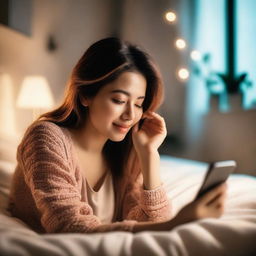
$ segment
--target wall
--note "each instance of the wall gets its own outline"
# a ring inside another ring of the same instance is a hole
[[[197,153],[197,159],[207,161],[216,161],[234,159],[236,160],[238,165],[236,171],[249,174],[256,176],[256,132],[256,110],[249,110],[245,111],[240,109],[234,109],[227,113],[211,112],[203,117],[202,132],[198,141],[199,149]]]
[[[73,66],[88,46],[93,42],[103,37],[109,36],[111,30],[109,22],[111,13],[110,9],[111,7],[111,0],[98,0],[90,1],[78,0],[74,1],[66,0],[58,0],[54,1],[48,0],[34,0],[32,3],[32,35],[29,37],[7,27],[0,25],[0,76],[9,76],[9,85],[13,94],[11,98],[15,101],[17,97],[23,78],[28,75],[41,75],[46,76],[51,87],[56,104],[59,104],[62,97],[65,85]],[[14,112],[16,123],[16,131],[22,133],[32,119],[32,111],[19,109],[14,106]],[[46,47],[49,35],[53,35],[57,45],[57,50],[53,52],[49,52]]]
[[[181,0],[177,1],[161,0],[127,0],[117,8],[123,8],[123,17],[116,16],[116,22],[113,16],[113,4],[118,0],[79,0],[75,1],[67,0],[34,0],[32,11],[32,36],[28,37],[0,25],[0,81],[7,80],[6,85],[0,96],[0,118],[7,121],[0,129],[7,129],[10,134],[18,132],[22,133],[32,119],[32,111],[18,109],[14,106],[20,87],[22,79],[27,75],[37,74],[46,76],[49,81],[54,97],[56,105],[60,103],[66,82],[73,66],[84,51],[91,43],[106,36],[112,35],[113,29],[117,30],[122,38],[137,43],[145,48],[159,64],[164,79],[165,89],[165,100],[160,112],[165,118],[169,135],[175,139],[166,142],[165,152],[176,156],[205,161],[210,161],[223,159],[234,159],[238,161],[240,172],[255,174],[256,165],[255,160],[256,131],[255,111],[245,112],[237,110],[225,116],[216,111],[206,112],[197,112],[197,106],[205,105],[201,98],[193,94],[198,83],[194,80],[190,83],[182,83],[176,79],[176,69],[182,65],[189,65],[189,48],[183,53],[176,50],[173,45],[175,37],[182,36],[189,41],[191,47],[196,46],[195,33],[196,22],[202,23],[196,11],[196,3],[212,3],[201,0]],[[177,11],[179,20],[176,25],[168,25],[162,17],[169,8]],[[50,53],[46,47],[49,35],[53,35],[58,47],[56,51]],[[9,109],[3,113],[4,106]],[[2,100],[9,97],[10,101]],[[14,127],[16,122],[16,129],[7,128]],[[13,114],[15,118],[10,118]]]

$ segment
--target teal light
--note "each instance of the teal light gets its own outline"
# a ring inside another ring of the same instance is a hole
[[[200,52],[203,57],[200,63],[196,62],[192,62],[192,70],[199,70],[199,72],[191,72],[190,81],[188,85],[187,104],[187,119],[189,124],[191,136],[196,140],[199,135],[200,137],[201,120],[202,116],[208,113],[210,109],[210,93],[207,87],[205,78],[211,76],[211,70],[216,70],[220,72],[225,72],[225,37],[224,39],[225,31],[225,0],[219,0],[210,1],[202,0],[194,0],[192,8],[194,8],[192,20],[188,25],[192,34],[191,39],[189,43],[191,48]],[[226,111],[225,100],[222,100],[224,106],[222,106],[223,111]],[[218,90],[220,90],[219,86]]]
[[[209,1],[201,0],[197,0],[195,4],[196,11],[197,15],[195,25],[195,29],[194,42],[193,47],[203,54],[203,55],[207,54],[210,56],[210,60],[205,61],[208,66],[205,68],[202,64],[201,69],[204,74],[200,74],[204,77],[210,76],[210,70],[217,70],[220,72],[225,72],[225,59],[222,57],[225,56],[225,52],[224,45],[225,47],[224,35],[225,31],[224,12],[224,1],[222,0]],[[209,110],[209,92],[207,88],[203,79],[196,79],[196,83],[190,84],[191,90],[190,94],[191,100],[191,105],[193,104],[197,112],[203,113],[207,113]]]
[[[249,88],[244,85],[241,88],[244,93],[244,100],[243,104],[244,109],[256,108],[256,46],[255,42],[256,38],[256,18],[255,20],[256,0],[236,0],[237,2],[237,52],[237,73],[246,72],[248,75],[249,82],[251,85]]]
[[[224,89],[224,85],[219,83],[215,83],[217,84],[212,85],[211,89],[211,93],[214,94],[218,95],[224,93],[225,91]]]
[[[195,104],[191,109],[195,110],[198,113],[207,113],[210,109],[209,102],[209,97],[218,96],[219,100],[219,111],[223,112],[230,111],[237,106],[232,106],[231,101],[237,94],[241,95],[241,102],[235,104],[240,104],[240,108],[245,109],[256,108],[256,87],[255,83],[256,77],[256,57],[256,49],[254,41],[256,26],[256,19],[254,19],[254,14],[256,7],[256,1],[252,0],[245,1],[241,0],[210,1],[196,0],[195,5],[197,15],[195,27],[194,47],[205,57],[199,64],[194,62],[194,75],[200,78],[195,81],[192,77],[190,86],[191,90],[189,94],[191,98],[190,105]],[[202,100],[196,102],[192,100],[196,98]]]

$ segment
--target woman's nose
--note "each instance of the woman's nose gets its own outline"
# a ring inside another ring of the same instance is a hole
[[[133,120],[135,118],[135,114],[134,107],[132,105],[128,105],[125,110],[123,114],[123,118],[126,120]]]

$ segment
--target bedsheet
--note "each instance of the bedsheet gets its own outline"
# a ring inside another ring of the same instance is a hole
[[[256,255],[256,179],[252,176],[233,174],[228,180],[228,188],[227,201],[225,211],[222,217],[218,219],[205,219],[178,226],[172,230],[159,232],[154,231],[146,231],[135,234],[127,232],[115,232],[96,234],[47,234],[41,235],[34,232],[21,221],[8,215],[4,209],[6,200],[8,195],[8,187],[4,182],[10,179],[8,172],[2,172],[0,179],[0,198],[1,202],[0,209],[0,255],[50,255],[62,256],[69,255],[102,255],[120,256],[133,255],[155,255],[159,256],[170,255],[194,255],[198,256],[203,255],[246,255],[244,256]],[[194,199],[206,172],[206,164],[199,162],[175,158],[167,156],[161,156],[161,176],[164,183],[175,215],[185,204]]]

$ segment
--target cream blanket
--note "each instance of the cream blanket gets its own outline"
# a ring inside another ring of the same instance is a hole
[[[194,255],[198,256],[203,255],[211,256],[222,255],[256,255],[256,180],[254,177],[242,175],[232,175],[228,181],[228,195],[225,213],[220,219],[206,219],[180,226],[170,231],[164,232],[143,232],[135,234],[124,232],[114,232],[102,234],[61,234],[39,235],[32,231],[22,222],[15,218],[8,216],[8,213],[4,211],[8,193],[8,184],[11,174],[7,171],[0,171],[0,178],[0,255],[57,255],[55,256],[75,255],[79,256],[84,255],[109,255],[113,256],[118,255],[122,256],[131,255],[155,255],[159,256],[170,255]],[[179,159],[168,157],[162,157],[161,162],[161,171],[162,179],[165,184],[169,198],[172,204],[175,215],[181,207],[194,199],[202,181],[206,170],[206,164],[193,161]]]

